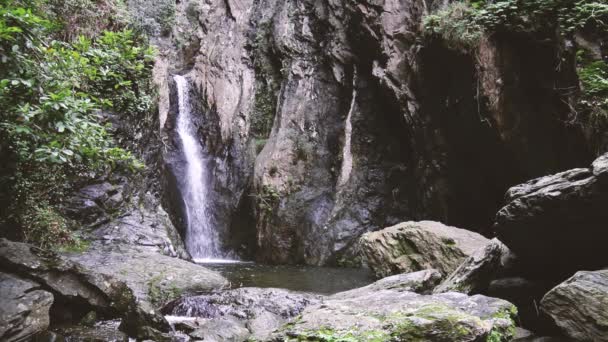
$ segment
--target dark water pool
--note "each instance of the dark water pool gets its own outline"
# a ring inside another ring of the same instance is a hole
[[[369,270],[363,269],[318,267],[306,266],[279,266],[267,265],[245,262],[240,263],[199,263],[204,266],[220,273],[230,281],[233,288],[243,287],[282,288],[290,290],[327,294],[331,294],[367,285],[374,281]]]

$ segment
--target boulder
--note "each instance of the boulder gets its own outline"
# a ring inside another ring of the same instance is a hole
[[[333,298],[341,298],[356,297],[356,296],[375,291],[384,290],[407,291],[423,294],[430,294],[443,278],[441,274],[438,270],[431,269],[410,273],[400,274],[387,277],[379,280],[369,285],[351,290],[342,292],[335,294]]]
[[[422,221],[420,222],[406,222],[378,231],[364,234],[360,240],[361,252],[368,265],[378,278],[401,273],[408,273],[426,269],[436,269],[445,276],[457,268],[464,259],[472,254],[478,249],[486,245],[490,241],[477,233],[444,225],[440,223],[431,221]]]
[[[159,313],[144,306],[138,301],[133,292],[125,283],[92,267],[86,267],[51,252],[40,249],[24,243],[12,242],[5,239],[0,239],[0,265],[5,269],[24,278],[30,279],[42,285],[51,292],[62,305],[57,306],[59,311],[53,314],[59,318],[77,322],[86,314],[92,310],[109,317],[123,317],[123,329],[131,335],[144,337],[153,332],[167,332],[171,328],[166,321]]]
[[[94,241],[84,253],[74,253],[67,255],[68,258],[98,272],[111,275],[115,278],[123,282],[131,289],[138,300],[151,309],[161,307],[168,302],[183,295],[201,292],[207,292],[229,286],[227,280],[217,273],[197,264],[177,258],[170,257],[160,254],[149,248],[137,248],[131,245],[117,244],[107,241]]]
[[[63,210],[69,217],[85,224],[96,224],[104,221],[108,221],[111,214],[119,209],[124,200],[123,192],[125,191],[125,184],[121,183],[114,185],[107,181],[87,185],[78,190],[63,203]]]
[[[491,242],[471,255],[434,290],[435,293],[454,291],[469,294],[482,293],[501,270],[502,261],[509,252],[507,247],[498,240],[494,238]]]
[[[189,319],[186,326],[179,324],[174,325],[176,329],[180,329],[196,339],[226,341],[242,341],[248,338],[256,340],[266,340],[272,332],[302,312],[306,306],[320,302],[319,296],[280,289],[266,288],[240,288],[227,291],[191,297],[185,297],[168,304],[162,311],[167,315],[183,317],[195,317],[194,321]]]
[[[541,302],[541,310],[549,315],[565,334],[574,340],[587,341],[608,341],[608,269],[594,272],[584,271],[578,272],[573,276],[550,291],[544,296]]]
[[[309,306],[298,319],[284,326],[273,335],[273,341],[297,340],[328,341],[500,341],[510,341],[515,331],[516,308],[511,304],[503,300],[478,295],[472,296],[454,292],[431,295],[422,295],[412,292],[389,289],[379,290],[371,289],[352,296],[345,296],[338,294],[328,297],[320,304]]]
[[[0,272],[0,340],[9,342],[12,341],[20,341],[26,339],[39,332],[46,330],[50,324],[49,312],[50,308],[53,303],[53,294],[41,289],[40,285],[31,281],[24,279],[14,275]]]
[[[590,168],[579,168],[540,178],[510,188],[506,195],[506,204],[497,214],[494,228],[499,239],[505,243],[527,266],[529,272],[561,280],[582,269],[599,269],[608,265],[608,255],[605,250],[608,232],[605,228],[608,221],[608,211],[605,204],[608,203],[608,185],[604,178],[608,178],[607,154],[596,160]]]

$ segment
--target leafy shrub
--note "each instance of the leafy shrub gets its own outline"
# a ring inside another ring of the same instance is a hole
[[[153,64],[153,51],[142,37],[127,29],[99,32],[88,31],[94,37],[78,36],[57,40],[73,12],[59,19],[47,11],[48,7],[62,4],[57,1],[17,1],[0,0],[0,146],[8,148],[12,166],[10,174],[0,174],[0,183],[9,184],[17,195],[12,205],[13,220],[21,223],[25,239],[47,245],[52,241],[73,244],[68,235],[67,222],[61,218],[58,210],[64,191],[72,185],[95,175],[119,168],[132,171],[140,169],[144,166],[128,151],[116,146],[111,133],[111,125],[104,120],[103,110],[128,115],[137,116],[150,110],[152,103],[151,71]],[[94,5],[107,4],[111,1],[73,0],[81,4],[88,3]]]
[[[467,50],[476,46],[482,37],[483,29],[479,24],[475,22],[474,9],[464,3],[457,2],[452,5],[440,10],[436,13],[425,16],[423,20],[423,27],[426,34],[440,36],[452,48],[460,50]]]
[[[131,21],[135,28],[151,36],[168,35],[173,27],[176,20],[176,0],[128,0],[127,3],[132,14]]]
[[[51,248],[59,246],[68,246],[77,244],[78,240],[69,228],[68,222],[63,216],[58,213],[56,209],[47,202],[41,202],[27,201],[26,207],[21,216],[21,223],[24,228],[24,239],[26,242],[33,243],[43,248]]]
[[[48,0],[40,1],[40,6],[51,20],[55,22],[58,28],[56,35],[60,39],[66,41],[71,41],[81,36],[85,36],[91,38],[96,36],[105,30],[120,30],[128,25],[129,16],[125,5],[122,0]]]
[[[445,40],[449,46],[466,49],[475,48],[484,34],[491,34],[498,31],[521,32],[552,32],[557,28],[562,35],[569,34],[576,30],[584,28],[598,30],[606,30],[608,26],[608,4],[599,1],[587,0],[574,1],[570,0],[500,0],[496,1],[456,1],[437,11],[426,16],[423,20],[423,29],[428,34],[438,36]]]
[[[492,1],[481,0],[477,1],[457,1],[423,18],[423,29],[428,36],[441,38],[447,46],[467,52],[472,52],[477,48],[482,36],[500,32],[510,32],[527,33],[552,39],[559,33],[562,37],[571,36],[577,32],[583,32],[590,36],[598,38],[608,36],[608,5],[605,1],[583,0],[501,0]],[[608,126],[608,65],[606,61],[583,58],[585,53],[582,49],[576,62],[580,83],[581,95],[574,110],[579,121],[588,118],[591,125],[598,131]]]

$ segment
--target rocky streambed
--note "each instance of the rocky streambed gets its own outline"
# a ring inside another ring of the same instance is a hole
[[[608,185],[606,181],[608,159],[607,155],[597,159],[589,168],[576,169],[533,180],[510,189],[493,228],[498,238],[489,239],[477,233],[431,221],[409,221],[361,236],[358,247],[360,259],[370,270],[365,277],[354,277],[350,270],[314,269],[264,266],[242,263],[241,268],[249,268],[250,273],[236,272],[225,266],[210,269],[178,257],[180,248],[171,242],[168,226],[160,225],[151,211],[130,212],[90,231],[90,245],[83,251],[54,253],[23,243],[0,239],[0,339],[8,341],[34,340],[39,341],[119,341],[131,338],[158,341],[479,341],[608,341],[608,272],[602,267],[608,260],[602,250],[605,241],[602,228]],[[373,283],[367,275],[373,275],[379,279]]]

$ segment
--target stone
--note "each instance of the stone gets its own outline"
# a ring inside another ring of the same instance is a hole
[[[48,339],[49,342],[58,341],[75,341],[98,342],[128,342],[129,338],[126,334],[118,330],[120,323],[118,320],[113,320],[109,321],[100,321],[90,326],[77,326],[63,327],[55,330],[54,332],[61,336],[54,339]]]
[[[608,269],[599,271],[581,271],[548,292],[543,298],[540,304],[541,310],[550,316],[563,333],[575,340],[586,341],[608,341],[608,296]]]
[[[199,328],[188,334],[188,335],[196,340],[207,341],[212,341],[239,342],[247,340],[251,335],[249,331],[242,322],[233,317],[227,318],[219,318],[214,320],[202,322]]]
[[[433,269],[409,273],[395,275],[383,278],[369,285],[351,290],[338,293],[333,296],[333,298],[344,298],[353,297],[374,291],[385,290],[406,291],[424,294],[430,294],[443,278],[442,274],[438,271]]]
[[[471,255],[438,286],[433,292],[437,293],[453,291],[469,294],[476,294],[486,290],[490,283],[500,272],[502,263],[501,262],[509,252],[507,247],[497,239],[493,239],[484,247],[478,250]]]
[[[515,331],[516,308],[511,304],[503,300],[478,295],[472,296],[454,292],[430,295],[422,295],[407,291],[371,289],[363,293],[359,292],[352,296],[335,295],[327,297],[322,303],[307,307],[297,319],[285,325],[273,335],[273,341],[305,340],[403,341],[510,341]]]
[[[227,280],[217,273],[197,264],[177,258],[166,256],[148,248],[136,248],[130,245],[116,243],[112,244],[101,241],[94,241],[84,253],[68,254],[68,258],[98,272],[111,275],[115,278],[125,283],[133,292],[136,298],[152,308],[159,308],[168,302],[183,295],[211,291],[229,286]]]
[[[427,269],[436,269],[444,275],[454,271],[465,258],[471,255],[478,249],[486,245],[490,241],[477,233],[458,228],[447,226],[437,222],[429,221],[413,222],[406,222],[375,232],[365,233],[360,240],[361,250],[364,260],[378,278],[400,273],[407,273]]]
[[[118,210],[124,200],[122,194],[125,189],[125,184],[112,185],[109,181],[103,181],[98,183],[86,185],[78,190],[65,201],[63,206],[63,210],[70,218],[78,220],[85,224],[94,224],[107,221],[112,213]]]
[[[542,277],[562,280],[581,269],[598,269],[608,266],[608,256],[605,252],[605,241],[608,235],[604,225],[608,220],[608,212],[605,207],[608,200],[608,186],[600,179],[608,174],[608,169],[605,164],[606,155],[597,159],[591,168],[579,168],[532,180],[509,189],[506,196],[506,205],[497,213],[494,228],[499,239],[503,242],[518,256],[531,274],[541,273]]]
[[[306,306],[320,302],[320,296],[279,289],[267,288],[240,288],[210,294],[190,297],[184,297],[170,303],[163,308],[163,313],[171,316],[186,317],[196,317],[194,321],[188,320],[188,327],[184,331],[194,338],[209,338],[213,340],[240,341],[250,338],[256,340],[266,340],[274,330],[300,314]],[[179,329],[181,325],[176,324],[174,328]]]
[[[54,299],[53,295],[49,292],[42,289],[40,285],[36,283],[14,275],[0,272],[0,340],[9,342],[25,340],[38,333],[47,329],[50,322],[49,311]]]
[[[157,312],[148,308],[134,296],[134,292],[123,282],[107,274],[101,273],[99,269],[85,266],[51,252],[37,248],[27,244],[0,239],[0,264],[10,272],[25,278],[31,279],[40,284],[53,293],[56,299],[60,298],[64,304],[61,308],[70,319],[80,320],[85,314],[92,310],[109,317],[122,317],[123,329],[132,336],[144,336],[142,329],[153,331],[169,331],[170,327],[164,318]]]

